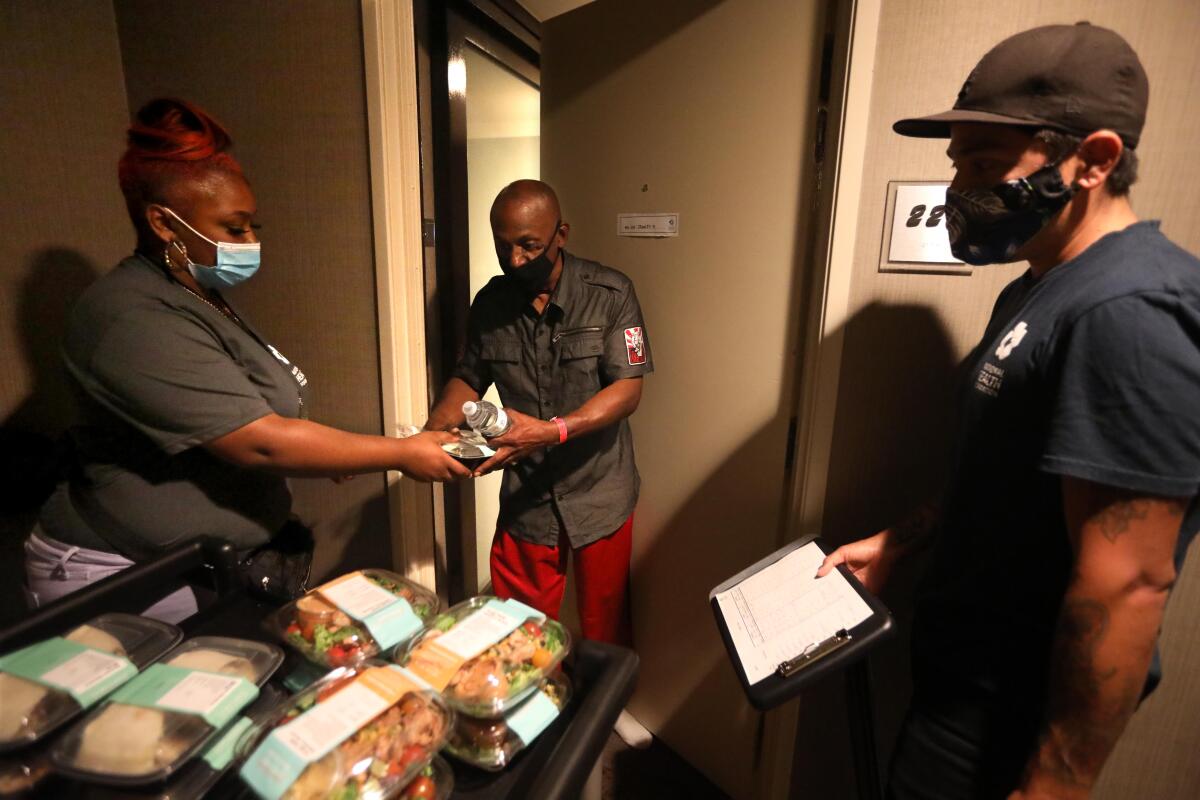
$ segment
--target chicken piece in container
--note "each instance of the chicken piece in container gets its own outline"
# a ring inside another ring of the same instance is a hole
[[[478,596],[457,605],[435,619],[423,633],[414,638],[398,657],[396,662],[407,667],[442,692],[448,703],[462,714],[474,717],[498,717],[533,693],[542,679],[556,668],[569,651],[571,643],[570,635],[562,625],[517,600]]]
[[[270,624],[282,639],[314,663],[330,668],[349,665],[378,656],[404,643],[423,628],[426,621],[438,613],[439,601],[436,595],[395,573],[377,569],[366,569],[344,575],[317,588],[275,613]]]
[[[244,783],[264,800],[384,800],[397,796],[432,759],[444,744],[454,722],[454,712],[422,680],[400,667],[373,660],[355,666],[340,668],[300,694],[271,721],[247,735],[239,747],[246,759],[239,773]]]
[[[136,675],[139,670],[159,658],[179,642],[183,633],[175,626],[134,615],[111,613],[101,615],[61,637],[52,638],[0,657],[0,752],[10,752],[30,746],[95,704]]]
[[[165,781],[182,767],[259,695],[259,688],[281,664],[284,656],[278,647],[253,641],[216,637],[197,637],[187,641],[111,695],[105,703],[64,734],[50,753],[56,770],[78,780],[116,786],[138,786]]]

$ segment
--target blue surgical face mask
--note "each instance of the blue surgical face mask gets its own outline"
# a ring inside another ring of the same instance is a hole
[[[235,286],[251,278],[260,267],[261,243],[243,243],[215,242],[197,231],[170,209],[164,207],[164,210],[198,236],[214,246],[217,252],[217,263],[213,266],[197,264],[187,256],[186,250],[181,250],[187,261],[187,268],[198,284],[209,289],[221,289]]]

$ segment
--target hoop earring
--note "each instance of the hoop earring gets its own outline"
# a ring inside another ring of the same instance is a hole
[[[172,245],[176,246],[181,252],[184,258],[187,259],[187,253],[186,246],[176,240],[168,244],[164,249],[164,261],[169,270],[174,271],[180,271],[183,267],[178,267],[172,263],[170,252]]]

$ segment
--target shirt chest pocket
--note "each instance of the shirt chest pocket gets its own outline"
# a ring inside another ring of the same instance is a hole
[[[494,339],[484,339],[481,343],[480,357],[487,365],[494,383],[508,387],[514,386],[514,382],[518,380],[522,358],[522,346],[519,340],[496,338]]]
[[[590,329],[563,336],[558,343],[558,366],[559,378],[564,389],[570,392],[593,394],[601,389],[599,367],[603,349],[603,338],[599,329]]]

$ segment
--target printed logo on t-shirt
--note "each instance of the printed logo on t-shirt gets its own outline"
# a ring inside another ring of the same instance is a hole
[[[291,374],[300,386],[303,387],[307,385],[307,379],[303,372],[296,366],[291,364],[289,360],[272,345],[268,344],[266,346],[275,358],[285,366],[290,367]]]
[[[976,377],[975,389],[984,394],[994,397],[998,395],[1004,376],[1004,370],[993,364],[985,362]]]
[[[1027,323],[1021,320],[1013,329],[1009,331],[1001,341],[995,352],[996,357],[1001,360],[1006,359],[1025,337],[1028,330]]]
[[[624,329],[624,335],[627,348],[628,360],[629,365],[638,365],[646,363],[646,356],[644,339],[641,326]]]

